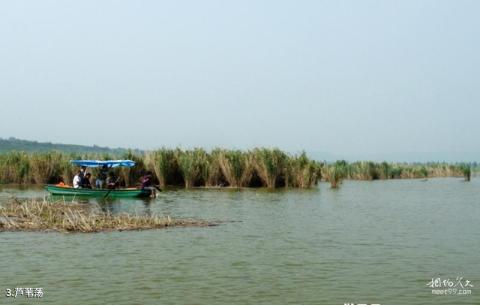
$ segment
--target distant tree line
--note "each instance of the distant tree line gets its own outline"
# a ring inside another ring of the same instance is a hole
[[[90,146],[67,144],[56,144],[48,142],[39,142],[35,141],[23,140],[12,137],[6,139],[0,138],[0,153],[3,153],[13,151],[22,151],[31,153],[34,152],[41,152],[60,151],[70,153],[99,153],[122,154],[127,152],[128,150],[124,148],[111,148],[98,146],[96,145]],[[139,150],[134,150],[137,152],[142,152]]]

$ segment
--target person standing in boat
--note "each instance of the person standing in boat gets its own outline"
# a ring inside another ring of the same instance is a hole
[[[105,184],[107,178],[108,172],[108,167],[107,165],[103,165],[99,172],[99,173],[96,178],[95,184],[96,188],[103,188]]]

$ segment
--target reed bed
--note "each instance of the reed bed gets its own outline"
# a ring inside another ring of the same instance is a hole
[[[248,151],[217,149],[208,152],[199,148],[191,150],[171,149],[162,148],[158,150],[146,153],[144,157],[147,170],[154,172],[161,187],[168,185],[182,185],[186,188],[197,187],[229,187],[233,188],[250,187],[261,187],[274,188],[283,187],[310,188],[319,182],[321,178],[321,168],[323,163],[309,159],[305,153],[298,155],[289,155],[277,149],[258,148]]]
[[[383,162],[361,161],[351,163],[341,160],[334,163],[325,165],[322,171],[326,181],[330,182],[332,188],[336,188],[344,179],[355,180],[375,180],[398,179],[421,179],[439,177],[465,177],[466,182],[470,180],[472,168],[477,168],[477,163],[459,163],[455,164],[441,163],[391,163]]]
[[[464,163],[460,164],[436,163],[391,163],[383,162],[379,163],[375,162],[364,161],[360,162],[354,162],[350,164],[347,164],[346,178],[354,180],[367,180],[390,179],[410,179],[421,178],[444,177],[460,177],[464,175],[463,167],[468,166]],[[470,168],[471,164],[467,167]]]
[[[0,231],[42,231],[75,232],[90,233],[94,232],[111,231],[141,230],[171,227],[210,226],[215,224],[200,220],[186,219],[173,219],[169,216],[147,215],[131,215],[126,213],[115,215],[108,213],[102,212],[99,207],[91,204],[67,203],[61,201],[53,202],[33,200],[26,201],[13,200],[0,208]]]
[[[143,153],[129,151],[121,155],[95,154],[79,154],[56,152],[37,153],[11,152],[0,155],[0,183],[31,184],[57,183],[62,177],[66,183],[70,182],[76,169],[68,161],[72,159],[132,159],[138,164],[132,168],[119,168],[113,169],[116,175],[120,177],[122,186],[134,186],[146,171],[151,171],[154,175],[154,182],[162,187],[171,186],[190,188],[195,187],[229,187],[233,188],[258,187],[277,188],[281,187],[298,188],[311,188],[323,179],[331,183],[332,187],[338,187],[343,179],[361,180],[398,179],[441,177],[464,177],[468,182],[474,170],[478,169],[478,164],[474,163],[449,164],[445,163],[396,163],[361,161],[349,163],[341,160],[333,163],[320,162],[309,159],[305,153],[294,155],[288,154],[278,149],[260,148],[245,151],[237,150],[216,149],[209,151],[199,148],[189,150],[163,148]],[[94,178],[98,172],[97,169],[90,169]]]

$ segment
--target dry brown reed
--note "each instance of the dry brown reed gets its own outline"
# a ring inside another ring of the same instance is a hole
[[[0,208],[0,231],[45,231],[72,232],[90,233],[94,232],[111,231],[141,230],[171,227],[210,226],[215,224],[204,221],[189,219],[174,219],[169,216],[151,215],[132,215],[124,213],[116,215],[104,212],[97,206],[89,204],[71,203],[66,203],[62,201],[50,202],[45,200],[41,201],[39,200],[19,201],[15,199]]]

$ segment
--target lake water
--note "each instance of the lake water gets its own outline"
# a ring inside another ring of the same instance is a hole
[[[174,228],[158,230],[85,234],[37,233],[0,233],[0,289],[20,287],[43,287],[44,297],[39,300],[0,297],[0,304],[272,304],[307,304],[342,305],[349,302],[387,305],[480,304],[480,178],[466,183],[460,179],[446,179],[373,181],[369,182],[347,181],[337,190],[331,190],[326,183],[313,190],[268,191],[264,190],[183,190],[163,192],[153,201],[124,200],[106,203],[103,208],[114,212],[149,213],[167,214],[173,216],[226,221],[222,225],[208,228]],[[471,282],[471,295],[432,295],[432,289],[426,285],[433,278],[456,280],[459,276]],[[40,197],[47,195],[40,189],[23,189],[4,187],[0,189],[0,202],[12,197]]]

